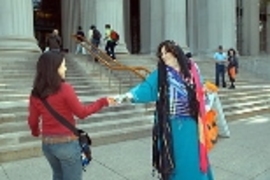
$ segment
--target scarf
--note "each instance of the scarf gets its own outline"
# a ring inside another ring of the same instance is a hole
[[[172,145],[173,147],[172,141],[171,126],[169,120],[169,102],[168,98],[169,92],[167,77],[167,71],[165,66],[163,63],[159,63],[158,68],[158,76],[159,98],[156,104],[155,120],[152,133],[153,141],[153,147],[152,152],[153,167],[156,169],[160,176],[160,179],[164,180],[168,180],[174,168],[174,161],[172,149]]]
[[[195,63],[191,60],[190,59],[191,67],[191,73],[194,79],[196,87],[196,93],[197,99],[199,102],[198,124],[199,138],[199,152],[200,164],[200,168],[202,172],[206,173],[208,169],[209,163],[207,155],[206,140],[206,119],[205,113],[206,115],[205,105],[205,101],[203,87],[202,83],[200,81],[200,76],[196,67]]]

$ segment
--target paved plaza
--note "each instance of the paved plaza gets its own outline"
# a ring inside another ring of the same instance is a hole
[[[228,139],[221,139],[215,149],[212,151],[210,156],[215,177],[216,180],[270,180],[270,145],[269,141],[270,133],[270,115],[265,115],[263,116],[259,116],[248,119],[231,122],[230,125],[232,137]],[[84,180],[155,180],[151,175],[151,138],[141,139],[97,147],[93,148],[94,160],[87,170],[84,174]],[[43,157],[36,158],[1,164],[0,175],[0,180],[47,180],[51,179],[51,171],[47,162]]]

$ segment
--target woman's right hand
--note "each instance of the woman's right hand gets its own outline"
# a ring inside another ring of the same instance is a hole
[[[107,98],[108,104],[109,106],[116,105],[118,104],[116,100],[114,99],[116,98],[108,97]]]

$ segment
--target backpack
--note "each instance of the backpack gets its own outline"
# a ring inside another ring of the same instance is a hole
[[[101,36],[101,33],[96,29],[94,29],[93,32],[93,39],[98,40],[100,40]]]
[[[119,37],[120,38],[118,33],[116,31],[112,30],[110,36],[111,39],[116,42],[119,41]]]

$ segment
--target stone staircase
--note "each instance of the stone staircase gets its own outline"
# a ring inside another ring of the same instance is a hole
[[[225,88],[220,88],[219,94],[223,107],[226,118],[228,121],[235,120],[243,119],[249,117],[259,115],[270,112],[270,82],[264,79],[264,80],[249,72],[240,67],[239,72],[237,79],[236,85],[236,89],[232,90]],[[157,61],[155,57],[151,55],[132,56],[124,55],[119,55],[118,60],[122,63],[128,65],[136,66],[138,65],[147,67],[150,70],[154,70],[156,67]],[[211,59],[207,58],[203,59],[201,58],[193,57],[199,66],[204,79],[209,81],[214,82],[214,75],[215,65]],[[152,113],[153,109],[149,108],[150,113]]]
[[[27,55],[23,55],[19,57],[1,57],[0,91],[2,95],[0,99],[0,163],[3,162],[33,157],[41,155],[41,143],[39,138],[31,137],[27,124],[28,110],[27,112],[28,99],[34,76],[35,63],[38,56],[34,55],[30,57],[23,57]],[[93,140],[93,145],[95,146],[149,136],[151,132],[149,130],[151,126],[152,115],[145,115],[145,105],[136,106],[128,104],[106,108],[82,121],[78,120],[79,127],[89,132]],[[119,84],[118,79],[110,76],[115,76],[115,74],[106,74],[109,72],[93,62],[88,62],[87,56],[67,56],[67,81],[73,85],[81,101],[85,103],[89,103],[101,97],[115,95],[119,93]],[[124,88],[130,85],[130,82],[127,83],[123,81],[122,84]]]
[[[0,91],[2,95],[0,99],[0,162],[10,161],[25,158],[40,156],[41,152],[40,148],[41,144],[40,139],[31,137],[27,124],[27,113],[28,98],[34,76],[34,69],[37,56],[27,56],[23,55],[18,57],[1,57]],[[88,132],[92,137],[94,146],[150,136],[151,133],[153,106],[124,104],[118,106],[106,108],[100,112],[89,117],[82,121],[78,121],[79,126]],[[73,85],[81,101],[85,103],[91,102],[100,97],[113,95],[125,92],[132,86],[140,82],[142,79],[132,77],[126,72],[110,72],[105,68],[94,62],[86,56],[68,56],[67,61],[67,81]],[[269,111],[270,87],[270,83],[260,80],[249,73],[245,72],[240,69],[240,73],[235,90],[221,89],[219,94],[223,105],[227,120],[236,120],[258,115]],[[138,56],[128,55],[118,55],[119,61],[126,65],[139,66],[144,66],[151,70],[155,69],[156,65],[156,59],[149,55]],[[214,70],[212,62],[207,60],[197,60],[205,80],[213,80]],[[121,86],[118,85],[121,80]]]

